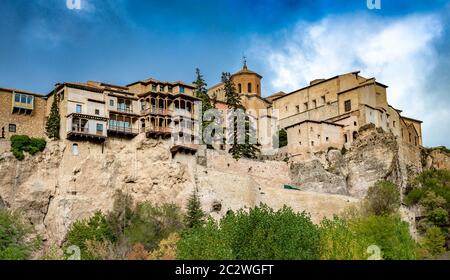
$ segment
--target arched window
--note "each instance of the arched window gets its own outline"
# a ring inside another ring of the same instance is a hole
[[[353,140],[356,140],[358,135],[358,134],[355,130],[353,133]]]
[[[238,92],[241,93],[242,93],[242,86],[239,82],[238,87]]]
[[[250,83],[248,83],[248,93],[252,93],[252,84]]]

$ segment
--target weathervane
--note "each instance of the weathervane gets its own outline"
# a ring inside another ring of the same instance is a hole
[[[247,59],[245,55],[243,57],[243,69],[247,69]]]

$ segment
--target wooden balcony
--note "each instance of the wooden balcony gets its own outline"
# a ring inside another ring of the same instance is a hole
[[[86,127],[72,126],[70,130],[67,133],[67,139],[72,140],[92,140],[98,142],[102,142],[106,140],[107,136],[103,134],[103,131],[94,131],[89,129],[89,127]]]
[[[134,128],[130,127],[118,126],[111,126],[111,124],[108,128],[108,135],[112,135],[130,137],[134,137],[139,134],[139,129]]]
[[[145,129],[146,137],[149,138],[161,137],[166,138],[170,138],[172,131],[173,130],[169,127],[165,127],[154,126],[150,127],[146,127]]]
[[[173,114],[171,109],[167,109],[155,107],[152,108],[147,108],[141,111],[141,114],[144,115],[152,114],[155,115],[163,115],[165,116]]]

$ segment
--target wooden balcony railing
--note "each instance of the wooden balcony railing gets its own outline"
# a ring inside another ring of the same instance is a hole
[[[137,134],[139,133],[139,129],[130,127],[116,126],[109,126],[108,129],[108,131],[119,133],[130,134]]]

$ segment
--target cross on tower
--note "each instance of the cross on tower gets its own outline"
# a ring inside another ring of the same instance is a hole
[[[246,56],[243,56],[243,69],[247,69],[247,60]]]

